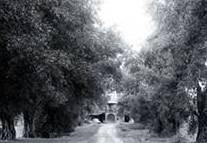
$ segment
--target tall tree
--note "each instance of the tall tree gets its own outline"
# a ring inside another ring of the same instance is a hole
[[[59,1],[55,0],[15,1],[8,1],[4,0],[0,2],[0,28],[1,38],[0,43],[2,47],[0,52],[2,55],[0,60],[1,66],[0,72],[2,73],[0,77],[1,90],[0,101],[0,118],[3,124],[3,133],[0,139],[15,139],[15,133],[13,120],[16,115],[23,111],[25,124],[24,127],[24,137],[33,137],[37,136],[44,137],[49,137],[50,132],[59,132],[71,130],[77,125],[77,119],[82,116],[86,106],[81,104],[86,101],[90,104],[94,104],[103,98],[104,89],[104,85],[101,81],[111,76],[115,78],[118,72],[119,67],[112,59],[116,58],[117,54],[122,51],[121,39],[111,30],[105,30],[95,27],[96,20],[93,0],[63,0]],[[60,112],[64,117],[59,120],[61,116]],[[55,124],[59,125],[57,130]],[[96,70],[98,68],[103,70]]]
[[[197,93],[198,117],[198,131],[197,142],[206,142],[206,131],[205,133],[206,125],[206,115],[205,111],[206,107],[205,93],[200,90],[199,82],[202,80],[206,81],[205,72],[206,74],[206,65],[205,67],[206,59],[206,33],[207,27],[206,22],[206,8],[207,4],[205,0],[193,1],[192,0],[178,1],[177,0],[171,1],[166,0],[162,4],[158,2],[157,5],[158,14],[156,17],[159,25],[158,34],[154,41],[159,44],[158,47],[170,49],[173,57],[175,70],[175,76],[178,83],[177,87],[184,89],[197,89]]]

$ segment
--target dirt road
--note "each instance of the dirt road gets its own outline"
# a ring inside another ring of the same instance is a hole
[[[181,138],[177,138],[177,136],[175,136],[167,138],[161,138],[157,136],[151,136],[148,129],[145,129],[144,125],[138,124],[128,124],[124,123],[110,124],[104,123],[106,124],[89,124],[78,127],[77,127],[75,131],[67,136],[67,135],[62,137],[56,138],[45,139],[37,138],[26,139],[24,138],[20,138],[14,141],[7,141],[6,143],[174,143],[180,141]],[[192,141],[188,141],[182,140],[184,142],[189,143]],[[6,142],[4,141],[0,141],[0,143],[4,143]]]
[[[96,135],[95,134],[96,142],[97,143],[123,143],[123,141],[117,136],[116,125],[117,124],[103,124],[99,129]]]

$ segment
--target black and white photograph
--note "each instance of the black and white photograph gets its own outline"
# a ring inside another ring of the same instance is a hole
[[[0,143],[207,143],[207,0],[0,0]]]

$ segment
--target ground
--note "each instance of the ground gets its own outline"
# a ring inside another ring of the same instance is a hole
[[[180,135],[176,135],[172,137],[164,138],[159,137],[155,134],[152,133],[141,124],[131,124],[121,123],[117,125],[117,129],[118,135],[123,142],[124,143],[191,143],[191,141],[187,140],[181,136]]]
[[[96,138],[94,137],[97,133],[101,127],[101,124],[90,124],[86,125],[79,127],[76,128],[75,132],[71,133],[69,136],[59,137],[61,138],[45,139],[36,138],[34,139],[18,139],[14,141],[7,141],[6,143],[96,143]],[[6,142],[4,141],[0,141],[0,143],[4,143]]]
[[[108,124],[103,124],[99,129],[99,130],[95,136],[96,140],[96,142],[94,143],[123,143],[123,142],[118,136],[117,131],[117,127],[116,129],[117,124],[110,123]]]
[[[144,129],[146,128],[142,125],[140,124],[118,123],[107,123],[101,124],[96,123],[92,124],[89,124],[76,128],[75,132],[71,133],[70,135],[58,138],[50,139],[18,139],[14,141],[9,141],[6,143],[190,143],[187,141],[188,142],[180,141],[180,140],[177,136],[169,138],[161,138],[151,134],[148,129]]]

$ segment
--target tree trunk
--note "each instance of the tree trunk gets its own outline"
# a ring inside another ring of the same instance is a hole
[[[200,143],[207,143],[207,103],[206,99],[207,101],[206,94],[207,96],[207,91],[206,89],[203,93],[201,90],[201,88],[198,84],[197,91],[197,100],[198,116],[198,127],[197,142]]]
[[[16,137],[16,133],[14,125],[14,118],[7,116],[9,117],[5,117],[1,119],[2,123],[2,129],[0,137],[1,140],[14,140]]]
[[[27,138],[31,138],[35,137],[34,128],[33,120],[34,114],[26,111],[22,114],[24,114],[24,135],[23,136]]]

